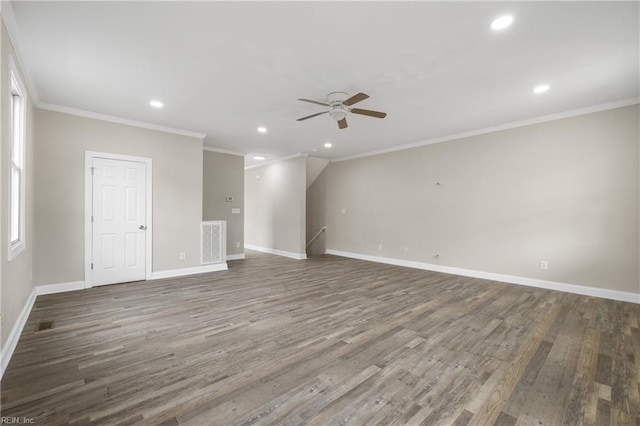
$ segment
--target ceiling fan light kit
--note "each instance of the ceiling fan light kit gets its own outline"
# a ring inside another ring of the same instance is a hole
[[[301,98],[297,100],[330,107],[329,110],[307,116],[296,120],[301,121],[321,115],[327,114],[333,119],[337,121],[339,129],[344,129],[348,127],[346,119],[348,113],[358,114],[378,118],[385,118],[387,113],[375,111],[349,107],[354,104],[369,98],[367,94],[361,92],[349,97],[346,92],[332,92],[327,95],[327,102],[318,101]]]
[[[332,106],[332,108],[329,114],[330,117],[337,121],[339,121],[345,118],[347,114],[348,110],[342,106],[341,105],[339,106]]]

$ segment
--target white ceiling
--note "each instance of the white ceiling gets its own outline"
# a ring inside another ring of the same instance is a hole
[[[639,95],[639,2],[446,2],[319,2],[13,2],[22,57],[37,89],[38,101],[207,134],[205,145],[250,154],[262,154],[271,159],[302,152],[333,159],[564,111],[631,98]],[[349,115],[349,128],[341,131],[327,114],[301,123],[295,119],[324,110],[321,106],[295,101],[300,97],[322,100],[329,91],[364,92],[372,96],[356,107],[388,112],[385,120]],[[505,13],[514,15],[514,24],[502,33],[490,30],[491,20]],[[531,93],[534,85],[548,82],[552,89],[542,96]],[[151,99],[161,99],[166,106],[160,111],[148,106]],[[255,132],[258,125],[268,127],[266,135]],[[327,140],[333,143],[331,150],[322,147]]]

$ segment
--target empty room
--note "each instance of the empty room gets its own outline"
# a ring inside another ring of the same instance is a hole
[[[0,424],[65,425],[640,425],[640,1],[469,2],[397,1],[13,1],[0,1]]]

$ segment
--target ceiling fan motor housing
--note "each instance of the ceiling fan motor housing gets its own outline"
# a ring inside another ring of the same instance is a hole
[[[327,95],[327,102],[331,105],[337,104],[341,104],[348,98],[348,94],[345,92],[332,92]]]

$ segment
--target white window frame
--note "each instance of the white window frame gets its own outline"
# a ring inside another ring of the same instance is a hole
[[[8,128],[9,137],[8,164],[8,198],[7,202],[8,210],[8,261],[15,259],[26,247],[25,227],[26,217],[25,205],[26,193],[26,172],[26,106],[27,100],[25,88],[13,58],[9,56],[9,84],[8,111],[10,116]],[[18,198],[18,210],[17,217],[15,217],[13,196],[14,170],[19,171]],[[13,238],[14,221],[17,220],[18,233],[17,238]],[[15,95],[21,99],[18,108],[16,117]],[[16,138],[18,139],[18,145],[17,162],[15,160]]]

